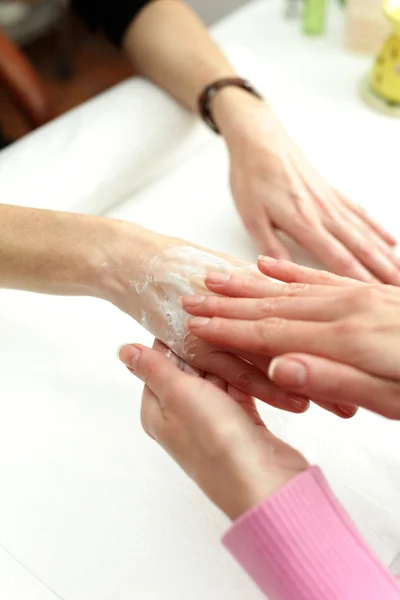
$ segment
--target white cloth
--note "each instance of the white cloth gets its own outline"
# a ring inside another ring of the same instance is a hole
[[[126,316],[105,303],[91,299],[57,298],[0,290],[0,545],[0,595],[8,600],[64,598],[70,600],[173,600],[190,596],[190,600],[256,600],[261,595],[231,561],[218,542],[228,522],[142,431],[139,418],[141,386],[118,362],[114,353],[120,342],[151,342],[150,336]],[[139,80],[126,83],[56,121],[0,154],[0,186],[2,202],[70,210],[103,212],[250,259],[256,255],[232,206],[227,183],[227,161],[223,143],[149,85]],[[328,38],[313,40],[301,37],[294,24],[282,20],[279,1],[253,2],[214,29],[217,39],[232,50],[239,69],[267,93],[288,128],[318,167],[400,236],[400,223],[396,223],[398,199],[396,153],[400,124],[369,112],[360,102],[354,89],[369,63],[344,53],[335,27]],[[389,565],[400,550],[400,426],[364,412],[351,422],[342,421],[314,407],[301,418],[263,407],[262,413],[273,430],[322,466],[332,486],[379,555]]]

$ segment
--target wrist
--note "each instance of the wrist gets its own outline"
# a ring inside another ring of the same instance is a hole
[[[135,294],[135,282],[144,277],[146,272],[146,267],[150,259],[156,253],[160,246],[160,241],[163,237],[134,224],[120,220],[107,218],[103,237],[104,241],[102,259],[97,263],[96,275],[95,295],[114,304],[119,304],[121,298]]]
[[[115,265],[117,261],[116,250],[116,242],[119,230],[118,221],[101,217],[83,217],[87,219],[86,226],[88,233],[86,236],[86,247],[83,253],[82,260],[86,265],[84,286],[89,290],[89,295],[102,299],[109,300],[116,291],[120,283],[115,275],[116,272]]]
[[[241,460],[233,469],[234,474],[233,479],[234,483],[231,487],[235,490],[233,494],[224,497],[225,504],[221,507],[231,520],[235,520],[247,512],[276,494],[292,480],[309,468],[309,463],[301,453],[277,438],[272,438],[268,453],[264,449],[256,460],[247,460],[244,466]]]
[[[157,280],[165,267],[163,260],[163,253],[167,247],[174,246],[187,245],[184,241],[155,233],[132,223],[110,219],[108,227],[108,240],[105,254],[98,272],[97,283],[97,296],[110,302],[144,326],[156,336],[160,338],[160,332],[164,324],[166,315],[161,312],[158,304],[159,284]]]
[[[251,137],[254,130],[254,120],[261,118],[269,120],[274,119],[274,115],[266,103],[246,90],[233,86],[228,86],[218,92],[212,102],[211,107],[211,112],[214,120],[221,134],[228,144],[232,137],[240,136],[241,138]]]
[[[252,485],[248,485],[235,491],[235,499],[231,502],[227,503],[222,509],[233,522],[244,514],[250,511],[276,494],[294,479],[306,470],[307,466],[303,468],[289,472],[277,472],[272,477],[269,473],[265,480]]]

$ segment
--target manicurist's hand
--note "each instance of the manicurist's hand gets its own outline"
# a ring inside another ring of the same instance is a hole
[[[261,356],[276,357],[268,366],[270,379],[284,389],[309,396],[319,403],[357,404],[392,419],[400,419],[400,289],[379,284],[369,285],[273,259],[264,259],[259,261],[259,268],[264,274],[289,282],[284,284],[266,279],[262,281],[240,280],[235,277],[224,277],[218,274],[209,276],[206,281],[209,290],[229,297],[183,298],[183,305],[188,312],[198,317],[189,320],[189,329],[196,335],[209,342],[234,351],[250,351]]]
[[[146,432],[165,449],[216,505],[233,520],[275,492],[286,483],[307,469],[308,465],[303,456],[270,433],[260,418],[252,398],[230,388],[220,380],[209,376],[204,379],[182,372],[183,363],[159,342],[155,342],[156,351],[142,346],[128,345],[120,348],[120,359],[138,377],[145,383],[142,401],[142,423]]]
[[[192,245],[180,239],[168,237],[134,227],[128,223],[116,222],[119,232],[112,251],[114,256],[106,265],[103,280],[106,284],[103,296],[136,319],[149,331],[189,364],[196,369],[219,377],[236,388],[278,408],[297,413],[305,412],[309,405],[308,399],[281,389],[269,380],[262,365],[252,355],[242,356],[235,352],[226,352],[217,346],[200,339],[187,329],[187,316],[180,303],[180,297],[185,294],[209,294],[204,282],[207,272],[211,270],[253,279],[264,277],[246,262]]]
[[[330,186],[312,167],[283,128],[268,106],[244,91],[233,88],[226,88],[215,96],[212,107],[214,117],[226,142],[229,150],[232,194],[238,210],[247,229],[256,242],[260,251],[275,258],[290,258],[288,251],[276,234],[277,229],[284,232],[307,250],[334,272],[366,282],[379,281],[395,285],[400,285],[400,261],[391,253],[395,240],[359,208]]]

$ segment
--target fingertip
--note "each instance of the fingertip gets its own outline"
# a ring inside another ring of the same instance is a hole
[[[393,248],[394,248],[398,245],[398,241],[397,240],[393,235],[386,231],[384,231],[384,235],[382,236],[387,243]]]
[[[288,258],[284,257],[276,257],[276,258],[269,256],[259,255],[258,260],[258,267],[261,272],[267,275],[271,273],[273,274],[277,272],[281,275],[282,269],[292,268],[296,265],[291,261],[290,256]]]
[[[125,361],[121,358],[121,354],[123,357],[124,353],[124,350],[128,344],[122,344],[118,347],[117,352],[117,358],[123,362]]]
[[[133,372],[134,372],[136,365],[141,353],[141,347],[131,344],[124,344],[119,347],[118,352],[118,357],[121,362]]]
[[[267,265],[272,265],[276,264],[277,261],[278,260],[273,257],[260,254],[258,257],[258,263],[264,263]]]
[[[186,310],[187,309],[192,309],[197,307],[205,301],[206,297],[204,296],[192,295],[194,296],[181,296],[179,300],[181,307]]]
[[[205,282],[208,288],[209,287],[217,287],[221,286],[225,284],[230,280],[231,276],[230,274],[224,273],[209,273],[206,275]]]
[[[188,319],[188,326],[190,330],[197,330],[202,328],[208,325],[211,321],[211,319],[206,317],[193,317]]]
[[[279,365],[280,361],[280,358],[278,357],[274,358],[273,358],[269,365],[268,372],[268,377],[271,381],[275,381],[275,373],[276,369]]]
[[[302,414],[308,411],[310,405],[310,401],[306,398],[304,398],[296,396],[292,396],[288,398],[289,406],[292,410],[293,412]]]
[[[307,369],[305,364],[298,359],[292,358],[276,357],[270,363],[268,371],[268,376],[270,380],[279,385],[291,389],[295,389],[303,387],[305,385],[307,378]]]
[[[337,411],[338,409],[338,414],[341,418],[346,419],[350,419],[354,417],[357,413],[358,411],[358,407],[354,405],[336,405]]]
[[[278,260],[269,256],[260,255],[258,256],[257,265],[260,272],[268,276],[271,272],[273,273],[276,269]]]

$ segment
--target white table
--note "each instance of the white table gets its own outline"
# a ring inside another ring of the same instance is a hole
[[[255,600],[261,596],[219,545],[219,537],[228,525],[226,519],[202,497],[201,493],[142,431],[139,421],[140,385],[118,363],[114,352],[122,341],[150,342],[150,336],[123,314],[104,303],[90,299],[54,298],[8,291],[0,291],[0,597],[10,600],[129,600],[174,600],[188,597],[192,600]],[[223,144],[146,82],[135,80],[124,84],[63,117],[0,154],[1,202],[103,213],[138,222],[151,228],[248,258],[256,255],[231,204],[227,182],[227,164]],[[397,183],[400,123],[376,115],[360,104],[355,89],[369,62],[349,56],[341,48],[338,26],[333,27],[328,38],[310,40],[299,35],[294,24],[280,19],[281,2],[269,0],[253,2],[214,28],[214,33],[244,75],[249,76],[265,92],[287,126],[317,167],[400,236],[400,222],[396,222],[399,191]],[[344,422],[314,407],[305,416],[297,417],[261,407],[270,427],[323,467],[334,488],[379,555],[389,565],[400,550],[400,455],[399,426],[363,412],[352,422]]]

